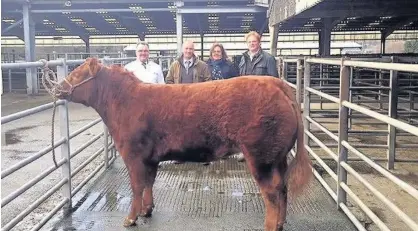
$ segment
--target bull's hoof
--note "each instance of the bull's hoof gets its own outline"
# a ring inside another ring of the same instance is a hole
[[[144,207],[139,215],[142,217],[146,217],[147,218],[152,216],[152,212],[153,212],[154,205],[149,205]]]
[[[128,227],[136,225],[136,219],[131,219],[128,217],[126,217],[123,224],[124,227]]]

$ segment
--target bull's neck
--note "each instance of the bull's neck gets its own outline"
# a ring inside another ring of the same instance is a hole
[[[129,81],[122,78],[125,76],[118,76],[116,75],[111,77],[108,73],[103,74],[105,75],[98,76],[96,84],[95,83],[96,89],[92,93],[90,99],[90,103],[91,107],[95,109],[103,120],[103,121],[110,130],[114,126],[111,124],[119,124],[119,118],[118,114],[123,111],[124,103],[123,98],[129,97],[128,95],[132,86],[129,86]]]

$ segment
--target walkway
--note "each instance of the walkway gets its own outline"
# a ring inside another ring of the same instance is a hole
[[[127,172],[122,160],[118,158],[110,169],[93,183],[81,200],[73,202],[76,210],[66,218],[55,225],[55,230],[59,231],[70,230],[95,230],[100,231],[123,230],[172,231],[206,230],[210,231],[243,230],[254,231],[263,230],[264,208],[261,196],[244,163],[240,163],[233,159],[221,160],[209,166],[193,163],[177,165],[169,163],[165,163],[160,167],[154,187],[155,208],[152,218],[138,220],[138,226],[125,229],[122,225],[122,221],[129,211],[131,191]],[[288,218],[285,231],[315,230],[326,231],[342,230],[340,231],[356,230],[347,217],[337,210],[335,203],[332,199],[315,179],[304,196],[295,199],[289,198],[290,204],[288,211]]]

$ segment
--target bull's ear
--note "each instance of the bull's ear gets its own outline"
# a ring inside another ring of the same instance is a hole
[[[95,76],[100,69],[100,64],[98,59],[93,57],[94,58],[89,58],[85,61],[88,63],[89,68],[90,76]]]

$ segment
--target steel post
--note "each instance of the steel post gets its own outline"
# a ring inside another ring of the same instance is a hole
[[[68,101],[65,101],[63,106],[59,106],[60,125],[60,129],[61,137],[66,139],[64,143],[61,146],[61,158],[67,161],[61,166],[63,177],[68,179],[67,183],[62,186],[63,197],[68,198],[68,204],[63,207],[65,213],[70,213],[72,206],[72,196],[71,173],[71,163],[70,140],[69,126],[68,105]],[[66,59],[62,59],[63,65],[61,66],[57,66],[57,77],[60,82],[67,76],[68,71],[68,67],[66,63]]]
[[[398,108],[398,95],[399,91],[398,86],[398,75],[397,71],[391,70],[390,73],[390,80],[389,103],[389,107],[388,116],[396,120],[398,116],[397,112]],[[396,153],[396,127],[392,125],[388,125],[388,139],[387,146],[388,144],[387,156],[388,160],[387,165],[387,169],[394,169],[394,165]],[[394,60],[393,56],[391,60]]]
[[[304,103],[303,110],[303,121],[304,129],[310,131],[310,124],[307,118],[308,117],[310,116],[310,92],[306,89],[310,87],[311,69],[311,64],[307,62],[305,57],[304,66],[304,94],[303,105]],[[309,137],[308,135],[304,133],[304,142],[305,146],[309,146]]]
[[[30,26],[31,26],[30,4],[25,3],[24,5],[23,3],[23,26],[24,32],[25,54],[25,62],[29,62],[33,61],[33,57],[31,57],[33,49],[31,47],[33,43],[32,43],[31,39],[32,39]],[[30,68],[26,68],[26,76],[27,94],[31,95],[36,93],[35,89],[37,88],[33,77],[35,73],[32,73],[37,70],[36,69]]]
[[[337,172],[338,176],[337,191],[337,205],[339,209],[341,209],[340,204],[346,204],[347,198],[346,191],[342,188],[341,183],[347,184],[347,172],[341,165],[342,163],[347,162],[348,151],[347,148],[342,145],[343,140],[348,142],[348,107],[343,106],[343,102],[349,100],[349,87],[350,67],[344,65],[344,57],[341,62],[340,73],[340,78],[339,109],[339,113],[338,152],[338,164]]]
[[[301,100],[302,88],[302,84],[303,68],[302,59],[298,59],[296,65],[297,72],[296,75],[296,100],[298,104],[299,108],[301,105]]]
[[[179,9],[177,9],[176,16],[176,26],[177,44],[177,55],[180,56],[182,52],[183,34],[183,17],[182,13],[179,12]],[[185,4],[181,1],[178,1],[175,3],[177,8],[180,7],[181,7]]]

